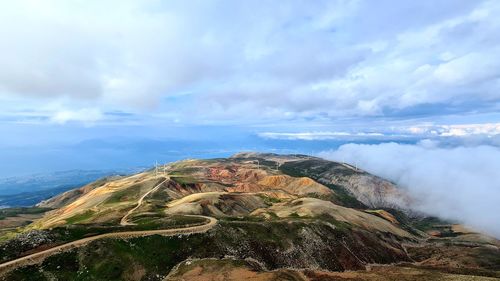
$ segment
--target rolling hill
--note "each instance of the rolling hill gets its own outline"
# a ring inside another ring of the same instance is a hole
[[[233,276],[232,281],[238,276],[264,280],[382,280],[404,275],[404,280],[470,278],[481,280],[500,277],[500,241],[452,223],[415,213],[411,209],[412,199],[405,191],[390,182],[344,163],[333,162],[310,156],[249,153],[240,153],[228,158],[200,160],[192,159],[170,163],[131,176],[107,177],[40,202],[37,206],[42,214],[35,216],[28,223],[5,229],[1,237],[0,258],[0,276],[5,280],[65,280],[219,280],[217,276]],[[11,221],[29,210],[21,210],[5,217]]]

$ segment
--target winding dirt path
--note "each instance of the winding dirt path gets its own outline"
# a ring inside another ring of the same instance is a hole
[[[208,231],[217,224],[217,219],[211,217],[196,215],[189,215],[192,217],[197,217],[206,219],[208,223],[201,225],[184,227],[184,228],[165,229],[161,230],[135,231],[130,231],[107,233],[94,236],[70,242],[36,253],[0,264],[0,275],[18,267],[40,263],[46,258],[52,255],[66,251],[83,246],[95,240],[107,238],[130,238],[154,235],[172,236],[186,234],[202,233]]]
[[[156,191],[160,186],[168,180],[171,178],[167,177],[165,179],[149,191],[144,194],[138,201],[136,207],[135,207],[127,212],[120,222],[120,225],[124,226],[131,225],[136,225],[133,223],[128,222],[128,216],[130,215],[141,206],[142,203],[145,198],[146,197],[151,193]]]

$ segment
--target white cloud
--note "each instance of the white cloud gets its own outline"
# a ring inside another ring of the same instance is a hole
[[[406,129],[409,133],[425,136],[429,136],[454,137],[462,137],[476,135],[494,136],[500,134],[500,123],[479,123],[477,124],[462,124],[440,125],[428,124],[412,126]]]
[[[260,137],[270,139],[277,139],[300,140],[325,140],[338,139],[369,138],[375,138],[384,137],[384,135],[380,133],[365,133],[361,132],[357,133],[341,132],[311,132],[289,133],[264,132],[258,134]]]
[[[467,13],[444,19],[432,24],[420,26],[411,30],[402,30],[392,39],[388,38],[387,45],[383,52],[369,55],[364,60],[350,68],[346,75],[327,81],[321,81],[315,88],[324,92],[324,104],[329,106],[339,114],[362,115],[384,115],[383,109],[401,110],[418,106],[425,106],[431,104],[445,104],[450,105],[463,103],[465,107],[481,101],[496,104],[500,99],[500,89],[498,81],[500,65],[500,43],[496,40],[489,40],[500,28],[500,21],[493,15],[500,11],[500,5],[496,2],[484,2]],[[485,105],[478,105],[478,110],[484,109]]]
[[[498,79],[500,64],[498,34],[500,22],[496,16],[500,9],[499,2],[439,1],[430,5],[423,3],[386,3],[374,4],[369,1],[299,1],[276,3],[199,1],[187,4],[183,2],[108,1],[104,3],[96,1],[25,1],[0,3],[0,97],[25,97],[43,103],[64,98],[70,108],[97,107],[104,111],[115,110],[150,112],[151,108],[170,112],[183,120],[225,120],[314,118],[320,114],[331,117],[393,115],[399,110],[436,103],[467,105],[463,110],[486,110],[500,101],[500,83]],[[178,92],[192,92],[189,102],[179,103]],[[410,15],[406,12],[409,8],[421,11]],[[201,114],[191,114],[195,110]]]
[[[356,128],[349,131],[316,131],[294,132],[262,132],[258,133],[258,137],[269,139],[306,140],[326,140],[341,139],[348,140],[361,139],[380,140],[410,139],[434,139],[453,138],[454,140],[465,139],[469,139],[472,137],[491,138],[500,134],[500,123],[484,123],[439,125],[431,123],[426,123],[410,126],[401,125],[388,127],[386,123],[381,124],[383,125],[366,127],[360,126],[352,126]]]
[[[69,110],[61,110],[56,112],[50,117],[50,121],[55,123],[62,124],[73,121],[81,122],[87,125],[91,125],[96,122],[102,120],[104,117],[100,110],[92,108],[83,108],[75,111]]]
[[[346,144],[336,150],[321,152],[320,156],[328,159],[339,160],[344,159],[348,162],[355,163],[367,171],[391,180],[409,191],[412,196],[418,199],[418,204],[414,207],[424,212],[445,218],[457,220],[500,238],[500,207],[498,203],[500,199],[500,174],[497,169],[500,165],[500,148],[489,146],[439,148],[433,141],[424,141],[417,145],[408,145],[393,143],[387,143],[375,145]]]

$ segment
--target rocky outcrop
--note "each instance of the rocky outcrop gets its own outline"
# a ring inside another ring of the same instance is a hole
[[[269,188],[270,189],[281,189],[295,195],[317,194],[320,195],[330,195],[334,193],[332,190],[323,185],[318,183],[311,179],[306,177],[294,178],[289,176],[283,175],[276,175],[272,176],[268,176],[258,182],[258,184]]]
[[[405,209],[409,206],[410,200],[409,196],[402,190],[392,183],[388,181],[372,175],[364,173],[357,173],[349,176],[333,175],[327,176],[331,184],[339,185],[347,189],[355,198],[371,208],[384,208]]]
[[[190,195],[178,200],[175,200],[168,204],[165,212],[168,214],[206,215],[218,217],[231,216],[242,216],[247,215],[252,211],[258,208],[267,207],[264,198],[255,194],[236,194],[225,192],[209,192],[205,193],[198,193]]]
[[[408,206],[410,206],[411,200],[408,194],[402,189],[398,188],[395,184],[349,165],[320,159],[310,159],[298,161],[289,162],[282,165],[281,169],[286,173],[296,176],[308,176],[320,183],[330,187],[341,188],[369,208],[391,208],[408,211]]]

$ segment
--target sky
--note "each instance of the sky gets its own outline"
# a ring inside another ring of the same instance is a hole
[[[239,151],[258,151],[313,154],[334,160],[343,159],[395,182],[423,201],[419,209],[454,219],[462,219],[500,237],[500,227],[488,228],[500,212],[492,207],[500,198],[500,85],[500,1],[447,0],[427,1],[188,1],[45,1],[21,0],[0,2],[0,177],[74,169],[107,169],[149,166],[155,161],[165,162],[185,158],[206,158],[227,156]],[[477,218],[482,211],[490,215]]]

